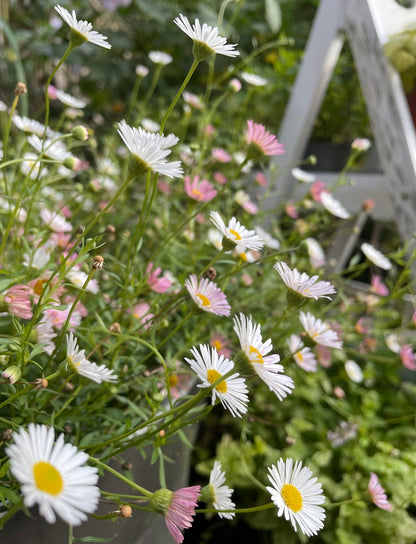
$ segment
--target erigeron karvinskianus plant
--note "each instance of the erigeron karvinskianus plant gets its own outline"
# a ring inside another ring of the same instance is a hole
[[[284,152],[284,146],[262,125],[248,118],[246,132],[223,150],[204,124],[214,119],[224,97],[241,90],[235,80],[211,105],[187,96],[187,104],[201,112],[201,129],[187,137],[203,134],[202,144],[193,148],[165,129],[198,64],[217,55],[235,58],[240,52],[212,27],[179,15],[173,22],[192,39],[194,62],[165,112],[145,128],[120,119],[107,150],[96,157],[96,172],[73,154],[76,144],[90,145],[90,132],[85,126],[65,126],[57,133],[50,118],[49,101],[56,96],[66,105],[81,107],[84,102],[52,89],[53,77],[72,51],[86,42],[110,49],[107,38],[59,5],[55,9],[70,28],[70,45],[47,80],[45,92],[46,112],[44,124],[16,117],[20,88],[8,113],[0,167],[4,194],[0,201],[2,227],[0,297],[2,385],[0,398],[3,454],[1,493],[4,509],[0,524],[7,524],[18,510],[38,505],[40,514],[51,524],[59,517],[75,527],[95,512],[100,498],[112,504],[106,516],[128,518],[136,508],[161,513],[174,540],[181,543],[202,502],[224,519],[233,519],[238,513],[271,511],[289,521],[294,530],[311,537],[323,529],[330,503],[314,473],[323,468],[310,450],[301,461],[280,441],[255,478],[245,466],[245,477],[257,482],[263,496],[259,503],[240,508],[227,479],[232,476],[217,459],[205,482],[171,491],[162,477],[166,469],[163,448],[170,439],[220,405],[227,416],[246,425],[261,420],[260,400],[281,414],[306,397],[303,379],[314,379],[330,354],[357,385],[366,379],[350,362],[360,352],[349,324],[336,331],[337,304],[351,305],[355,314],[371,303],[367,301],[334,300],[343,280],[324,280],[325,253],[314,236],[322,235],[322,225],[332,225],[350,215],[326,188],[311,186],[310,194],[297,204],[296,213],[304,213],[310,223],[299,221],[288,232],[275,220],[268,231],[261,209],[246,191],[245,178],[247,171]],[[153,447],[153,460],[160,463],[161,482],[151,491],[108,463],[131,447]],[[386,511],[391,505],[373,471],[369,487],[351,497],[342,497],[348,504],[364,497]],[[131,496],[101,489],[98,475],[107,472],[131,487]],[[360,249],[375,265],[387,270],[385,257],[366,245]],[[330,437],[338,444],[353,435],[357,427],[339,426]],[[183,374],[197,387],[173,394]],[[174,60],[154,51],[151,60],[160,67]],[[343,414],[349,412],[332,399],[325,402]],[[333,391],[328,373],[322,395]],[[269,183],[265,174],[255,176],[263,188]],[[131,112],[140,89],[137,85],[132,92]],[[84,176],[77,184],[70,177],[82,172]],[[320,392],[314,381],[309,394]],[[398,284],[407,286],[404,271]],[[289,414],[281,426],[293,424]],[[364,260],[357,268],[363,270],[370,264]],[[26,142],[36,153],[26,154]],[[310,452],[314,471],[307,467]],[[143,107],[154,98],[150,92]]]

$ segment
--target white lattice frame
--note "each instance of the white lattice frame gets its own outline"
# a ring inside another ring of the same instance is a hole
[[[399,76],[389,64],[381,48],[390,35],[402,30],[411,23],[416,23],[416,7],[410,9],[402,8],[393,0],[321,0],[296,81],[279,132],[279,140],[284,143],[287,151],[278,161],[279,170],[285,172],[275,183],[280,195],[288,193],[292,188],[294,181],[288,173],[291,167],[299,161],[310,137],[314,123],[346,37],[349,42],[366,103],[381,163],[388,182],[389,193],[396,213],[396,220],[401,234],[405,239],[416,231],[416,135]]]

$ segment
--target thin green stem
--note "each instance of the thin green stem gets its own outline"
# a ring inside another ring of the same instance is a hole
[[[90,460],[95,464],[101,468],[105,470],[125,483],[130,487],[138,491],[143,495],[149,499],[152,499],[153,493],[140,486],[125,476],[121,474],[96,458],[90,456]]]
[[[160,134],[162,134],[167,120],[190,80],[200,61],[194,59],[192,64],[189,70],[187,75],[173,100],[166,112],[164,117],[161,123]]]

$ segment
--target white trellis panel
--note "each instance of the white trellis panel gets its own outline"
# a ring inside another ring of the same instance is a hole
[[[287,153],[279,158],[279,170],[285,173],[276,180],[276,188],[281,195],[289,192],[294,181],[288,173],[293,165],[301,158],[311,133],[345,38],[349,41],[372,127],[383,170],[387,179],[387,184],[399,230],[405,239],[416,231],[416,135],[399,76],[387,61],[382,48],[389,36],[404,29],[411,24],[416,24],[416,7],[408,9],[401,7],[393,0],[321,0],[297,78],[282,122],[279,138],[285,145]]]

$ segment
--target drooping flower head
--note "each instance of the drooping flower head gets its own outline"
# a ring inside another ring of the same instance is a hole
[[[198,281],[197,275],[193,274],[185,281],[185,286],[194,301],[201,310],[212,313],[218,316],[229,316],[231,308],[227,301],[226,296],[216,284],[207,278],[202,278]]]
[[[230,250],[235,248],[237,251],[244,252],[248,249],[255,250],[262,250],[264,243],[261,237],[257,235],[255,231],[246,229],[235,217],[232,217],[227,226],[221,216],[217,211],[211,211],[210,216],[211,221],[217,228],[223,236],[222,244],[225,249]]]
[[[10,314],[23,319],[31,319],[33,315],[30,297],[30,288],[28,285],[20,284],[16,284],[9,288],[3,296],[0,296],[0,311],[7,311]],[[5,300],[4,301],[3,305],[1,299]],[[3,310],[1,306],[5,306]]]
[[[165,488],[160,489],[155,492],[150,500],[150,507],[156,512],[162,514],[165,518],[166,524],[169,532],[177,544],[183,543],[184,537],[181,531],[192,526],[193,519],[197,505],[197,499],[200,493],[201,488],[200,484],[195,486],[182,488],[173,492]]]
[[[319,276],[315,275],[310,277],[305,273],[299,273],[296,268],[292,270],[285,262],[276,262],[274,267],[288,288],[288,300],[295,305],[299,305],[309,298],[313,298],[317,300],[321,297],[331,299],[328,295],[336,293],[335,289],[332,284],[326,281],[317,281]]]
[[[92,30],[93,27],[91,23],[82,20],[78,21],[75,10],[71,13],[66,9],[59,5],[54,8],[71,29],[71,45],[78,46],[85,42],[89,42],[95,44],[104,48],[111,49],[111,45],[107,42],[108,38],[96,31]]]
[[[233,512],[219,512],[222,510],[235,510],[235,503],[231,500],[231,496],[234,490],[225,485],[225,473],[222,469],[221,462],[216,460],[210,474],[209,483],[208,485],[202,488],[201,493],[202,500],[207,503],[212,503],[215,509],[219,511],[218,514],[220,518],[233,519],[236,514]]]
[[[6,453],[10,458],[10,470],[20,483],[25,505],[30,508],[37,503],[41,514],[49,523],[56,523],[56,514],[69,524],[78,525],[87,519],[87,514],[94,512],[98,504],[100,493],[96,484],[98,480],[97,469],[93,467],[84,466],[89,456],[69,443],[65,444],[62,433],[54,443],[55,435],[54,429],[43,425],[37,425],[30,423],[27,431],[22,428],[17,432],[13,434],[14,443],[6,448]]]
[[[149,171],[156,172],[171,178],[178,177],[182,177],[183,173],[180,161],[167,162],[166,158],[171,152],[170,148],[178,142],[178,138],[172,134],[165,136],[145,131],[142,127],[135,128],[128,125],[124,119],[119,124],[118,132],[125,144],[133,156],[135,164],[132,173],[137,176],[144,172]]]
[[[246,141],[249,146],[249,155],[253,158],[259,158],[262,156],[275,156],[283,154],[285,152],[284,148],[284,144],[278,142],[276,136],[267,131],[263,125],[248,119],[247,124],[247,130],[245,136]]]
[[[234,330],[238,337],[246,365],[243,366],[250,371],[254,371],[260,378],[279,399],[283,400],[287,395],[292,393],[294,386],[293,379],[284,374],[284,367],[279,362],[281,357],[277,354],[270,354],[273,348],[271,338],[264,342],[262,340],[260,325],[253,323],[252,318],[241,313],[233,318],[234,324]]]
[[[280,517],[284,514],[285,519],[290,521],[296,532],[298,526],[302,533],[309,537],[317,534],[319,530],[323,528],[323,522],[326,516],[324,510],[320,505],[324,503],[325,498],[322,492],[322,486],[313,475],[312,471],[307,466],[302,466],[302,462],[297,461],[293,464],[293,459],[289,458],[285,461],[281,458],[276,465],[268,467],[269,472],[268,477],[272,486],[267,486],[267,490],[270,492],[273,503],[278,507],[277,515]]]
[[[191,350],[194,359],[185,358],[186,361],[197,374],[202,383],[197,386],[203,388],[209,387],[234,368],[234,363],[218,353],[215,348],[213,348],[208,345],[200,345],[199,350],[195,346]],[[239,417],[247,411],[248,396],[245,381],[237,372],[217,384],[212,390],[212,403],[213,405],[218,397],[224,407],[229,410],[234,417]]]
[[[172,283],[168,277],[164,275],[160,277],[162,270],[160,267],[156,267],[153,271],[153,263],[151,262],[147,265],[146,271],[147,279],[147,283],[152,290],[157,293],[165,293],[172,285]]]
[[[299,315],[301,322],[308,337],[314,344],[318,344],[337,349],[342,349],[342,341],[339,340],[337,333],[326,324],[326,323],[319,319],[314,317],[310,312],[305,313],[301,311]]]
[[[322,191],[320,196],[320,200],[322,204],[328,212],[337,217],[343,219],[348,219],[350,216],[349,212],[344,208],[340,202],[336,199],[334,197],[330,192],[326,191]]]
[[[393,506],[388,500],[385,491],[379,482],[378,478],[376,474],[370,471],[370,478],[368,486],[368,490],[370,494],[371,498],[373,502],[378,508],[389,511],[393,511]]]
[[[67,344],[67,349],[66,360],[77,373],[97,383],[106,382],[112,382],[117,380],[117,376],[103,364],[101,365],[91,362],[86,358],[84,349],[80,350],[77,341],[72,332],[66,334]]]
[[[366,257],[374,264],[378,267],[388,271],[392,266],[391,261],[386,257],[378,250],[369,243],[364,243],[361,245],[361,249]]]
[[[197,18],[192,26],[186,16],[181,14],[174,19],[174,23],[186,34],[193,40],[193,55],[196,60],[201,61],[207,58],[213,53],[219,54],[231,57],[237,57],[240,53],[234,49],[237,44],[227,44],[226,38],[220,36],[217,27],[212,27],[204,23],[202,26]]]

